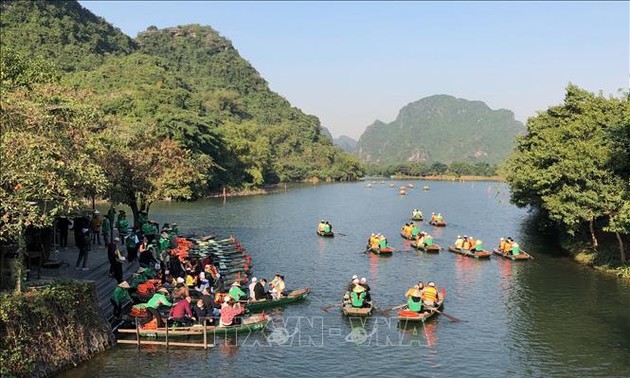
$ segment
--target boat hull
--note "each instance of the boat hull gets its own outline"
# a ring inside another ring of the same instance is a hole
[[[499,248],[493,248],[493,253],[506,259],[508,259],[514,261],[520,261],[527,260],[531,259],[531,256],[525,252],[521,251],[522,252],[518,255],[505,254],[498,249]]]
[[[316,231],[317,235],[321,237],[334,237],[335,235],[333,231],[328,232],[324,232]]]
[[[489,259],[491,255],[491,253],[487,251],[469,252],[471,251],[466,250],[462,250],[453,246],[449,246],[449,251],[462,255],[473,258],[480,259]]]
[[[311,291],[310,288],[304,288],[302,289],[294,290],[285,297],[275,300],[266,300],[250,302],[244,302],[246,309],[251,312],[255,312],[270,308],[283,306],[305,300]]]
[[[412,246],[412,247],[424,252],[429,253],[439,253],[441,249],[440,245],[435,244],[430,246],[418,245],[415,241],[409,244]]]

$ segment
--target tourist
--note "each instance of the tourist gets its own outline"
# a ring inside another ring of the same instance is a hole
[[[160,306],[166,306],[171,307],[172,303],[167,299],[168,291],[164,288],[160,288],[152,297],[147,303],[146,309],[147,309],[148,318],[142,324],[147,324],[155,318],[157,321],[157,327],[159,328],[163,326],[163,322],[159,310],[158,310]]]
[[[271,287],[271,292],[272,298],[277,300],[278,299],[282,298],[285,287],[284,277],[280,275],[276,274],[270,285]]]
[[[111,228],[111,222],[108,217],[109,216],[104,216],[102,219],[102,232],[103,240],[105,245],[109,245],[110,240]]]
[[[173,299],[175,300],[179,300],[183,299],[188,296],[190,296],[189,288],[185,285],[185,280],[181,277],[177,277],[176,280],[175,284],[175,288],[173,291]]]
[[[239,301],[241,297],[246,297],[247,295],[240,287],[240,283],[236,281],[231,284],[231,287],[228,293],[228,295],[236,301]]]
[[[116,242],[118,238],[117,238],[107,245],[107,254],[108,260],[110,265],[108,273],[110,277],[113,277],[115,268],[114,266],[116,258],[116,253],[117,247]]]
[[[125,245],[127,250],[127,254],[129,262],[137,261],[138,257],[139,241],[137,234],[135,232],[131,232],[130,234],[126,236],[125,241]]]
[[[409,298],[416,292],[414,291],[419,290],[419,285],[414,285],[413,287],[409,288],[405,294],[406,299],[407,298]]]
[[[89,270],[86,265],[87,265],[88,254],[91,247],[91,240],[88,228],[83,228],[77,241],[76,242],[79,249],[79,253],[75,268],[78,270],[80,269],[85,270]],[[79,267],[82,261],[82,268]]]
[[[171,309],[169,314],[169,318],[176,322],[180,323],[180,325],[187,326],[192,325],[190,324],[197,319],[193,316],[190,304],[191,302],[191,296],[186,296],[185,298],[177,302]]]
[[[240,324],[240,319],[236,317],[242,313],[246,310],[241,307],[239,303],[234,304],[233,306],[230,302],[231,300],[230,296],[225,296],[224,301],[224,305],[221,310],[219,326],[229,326],[235,324]]]
[[[456,240],[455,243],[455,248],[460,249],[464,248],[463,247],[463,243],[464,239],[463,240],[462,236],[458,235]]]
[[[255,277],[253,277],[248,287],[249,291],[249,297],[250,299],[254,299],[255,298],[254,287],[256,286],[257,282],[257,278]]]
[[[266,292],[265,287],[267,283],[266,279],[261,279],[254,287],[254,299],[258,301],[259,300],[265,300],[269,299],[270,295]]]
[[[204,324],[205,321],[206,323],[207,318],[211,318],[211,314],[207,308],[206,308],[203,300],[199,299],[193,307],[193,309],[194,317],[198,320],[199,324]]]
[[[366,301],[371,302],[371,298],[370,289],[369,285],[367,284],[367,280],[365,277],[361,277],[359,285],[361,286],[365,289],[366,297]]]
[[[155,248],[152,244],[149,244],[146,250],[140,253],[140,256],[138,260],[140,266],[146,268],[150,267],[154,267],[154,265],[159,262],[158,261],[154,256],[154,252]]]
[[[365,306],[365,302],[366,294],[365,289],[360,285],[355,285],[350,295],[352,307],[357,308],[361,308]]]
[[[434,282],[429,282],[426,287],[422,292],[422,298],[424,305],[425,306],[429,308],[433,308],[439,300],[439,295],[436,287],[435,286]]]
[[[113,316],[118,319],[120,318],[121,314],[121,310],[123,305],[132,300],[128,292],[128,290],[130,287],[126,281],[121,281],[115,289],[110,299],[113,306]]]
[[[211,311],[211,316],[216,316],[220,315],[220,310],[221,306],[215,302],[214,297],[212,294],[211,289],[207,288],[205,288],[202,292],[201,300],[204,302],[204,306],[209,313]]]
[[[58,218],[57,223],[57,227],[60,233],[60,240],[59,242],[60,248],[67,248],[68,232],[69,227],[73,224],[72,223],[65,215],[63,215]]]
[[[99,211],[95,210],[93,214],[93,216],[90,222],[90,228],[92,235],[92,244],[96,244],[98,242],[99,246],[100,244],[101,246],[100,235],[102,232],[102,224],[103,222],[99,215]]]

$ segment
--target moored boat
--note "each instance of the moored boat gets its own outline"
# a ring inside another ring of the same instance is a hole
[[[531,259],[532,257],[528,254],[526,252],[522,251],[517,255],[513,255],[509,253],[505,254],[497,248],[494,248],[492,252],[504,258],[509,259],[514,261],[527,260]]]
[[[199,325],[184,327],[175,327],[171,326],[167,329],[163,327],[152,329],[148,328],[130,329],[119,328],[116,332],[126,334],[135,334],[137,331],[140,336],[147,337],[166,337],[167,332],[169,338],[176,337],[203,336],[204,332],[204,326]],[[241,324],[226,326],[205,326],[205,334],[232,334],[247,333],[264,329],[271,319],[264,314],[256,314],[243,319]]]
[[[422,251],[429,253],[438,253],[441,249],[440,245],[435,244],[430,246],[426,246],[423,244],[419,244],[415,241],[410,243],[411,247],[415,248]]]
[[[406,322],[424,322],[432,317],[443,307],[444,301],[446,295],[446,291],[443,287],[440,294],[440,301],[437,302],[437,306],[431,309],[427,309],[427,311],[420,313],[414,311],[410,311],[406,305],[398,312],[397,316],[399,321]]]
[[[249,302],[241,302],[246,305],[246,309],[250,311],[250,312],[254,312],[269,308],[282,306],[304,300],[310,292],[310,288],[304,288],[290,291],[287,296],[276,300],[264,300]]]
[[[473,252],[469,250],[465,250],[458,248],[454,246],[449,246],[449,251],[460,254],[465,256],[474,258],[478,259],[483,258],[489,258],[491,255],[491,253],[487,251],[477,251]]]

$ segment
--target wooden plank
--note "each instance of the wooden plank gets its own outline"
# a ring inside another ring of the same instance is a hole
[[[207,344],[201,343],[196,343],[174,342],[169,342],[169,346],[179,346],[196,347],[200,347],[205,349],[208,348],[213,348],[215,344],[209,343],[211,344],[205,343]],[[166,345],[166,341],[143,341],[141,345]],[[135,345],[137,340],[128,340],[122,339],[117,341],[117,343],[124,344],[131,344]]]

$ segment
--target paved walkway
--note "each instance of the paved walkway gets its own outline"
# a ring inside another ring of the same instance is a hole
[[[107,257],[107,249],[105,245],[93,244],[88,256],[87,263],[88,270],[77,270],[75,266],[78,256],[79,250],[74,244],[72,235],[69,235],[68,248],[58,248],[50,254],[50,259],[62,262],[60,267],[54,268],[41,268],[41,278],[38,280],[37,275],[37,268],[36,264],[31,267],[30,278],[33,284],[39,280],[46,281],[57,279],[75,279],[95,282],[99,304],[106,318],[110,320],[112,319],[113,310],[110,302],[110,298],[117,284],[116,280],[108,275],[109,269],[109,261]],[[128,279],[139,267],[138,262],[123,263],[123,278]],[[126,257],[126,248],[122,245],[118,244],[119,249]]]

